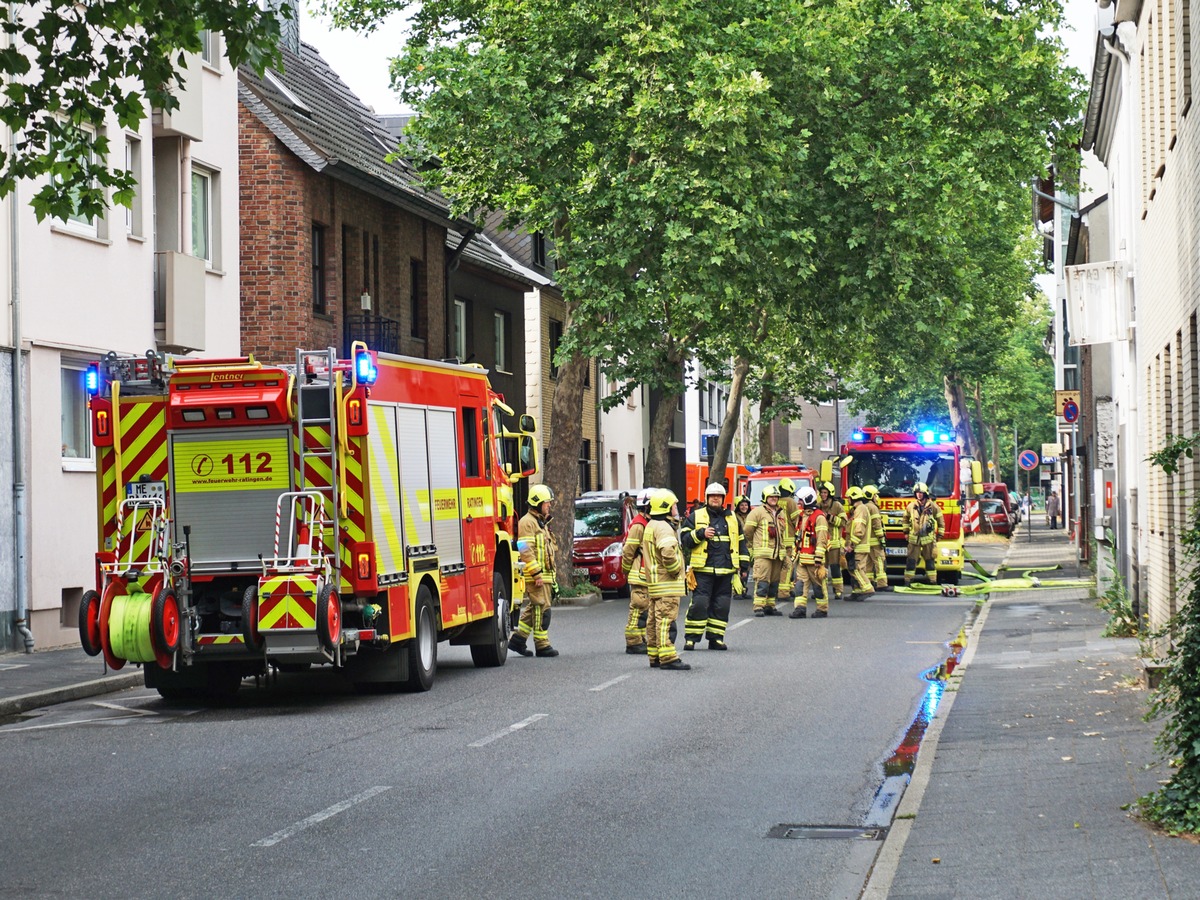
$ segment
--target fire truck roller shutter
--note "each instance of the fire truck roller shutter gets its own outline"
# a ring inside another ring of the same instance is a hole
[[[381,576],[405,571],[404,554],[405,539],[400,501],[400,486],[396,407],[390,404],[371,403],[369,407],[370,429],[368,437],[371,495],[371,518],[372,538],[375,542],[377,571]]]
[[[429,409],[427,413],[429,452],[429,465],[433,502],[433,541],[438,549],[438,559],[441,566],[464,564],[463,539],[459,478],[460,472],[457,432],[458,417],[455,410]]]
[[[183,541],[183,526],[189,525],[192,569],[203,571],[206,566],[226,569],[232,561],[251,568],[259,567],[259,554],[269,558],[274,548],[276,505],[278,494],[293,490],[290,434],[288,429],[275,427],[258,429],[244,428],[175,434],[170,436],[170,454],[174,533],[173,541]]]
[[[429,500],[429,464],[425,409],[398,405],[396,409],[399,458],[399,473],[402,492],[403,533],[408,546],[426,546],[434,543],[431,512]]]

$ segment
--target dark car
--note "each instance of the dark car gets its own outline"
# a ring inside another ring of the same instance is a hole
[[[593,491],[585,493],[575,501],[575,512],[573,550],[573,565],[579,575],[585,575],[600,591],[625,592],[626,580],[621,568],[621,551],[629,525],[636,514],[634,496],[624,491]]]
[[[1003,500],[996,498],[985,498],[980,501],[980,513],[981,531],[985,534],[992,533],[1008,536],[1012,535],[1016,522],[1015,517],[1007,508]]]

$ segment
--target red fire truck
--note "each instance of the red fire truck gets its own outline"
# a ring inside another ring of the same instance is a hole
[[[759,505],[762,501],[762,488],[771,485],[777,485],[785,477],[790,478],[797,490],[805,484],[813,487],[817,473],[803,465],[784,464],[748,468],[747,474],[739,477],[736,496],[748,496],[752,507]]]
[[[965,501],[982,490],[980,463],[961,456],[959,447],[948,436],[927,429],[917,434],[885,431],[873,428],[864,428],[853,433],[850,440],[841,447],[840,465],[842,494],[851,486],[875,485],[880,493],[879,505],[884,518],[886,537],[886,568],[894,574],[902,574],[907,554],[907,538],[903,531],[903,512],[912,498],[913,486],[920,482],[926,483],[944,516],[946,531],[936,548],[935,565],[939,582],[958,583],[964,566],[962,514]],[[822,465],[822,480],[832,480],[833,460]]]
[[[512,483],[536,472],[535,422],[523,415],[515,433],[500,424],[514,413],[491,388],[484,368],[378,354],[357,343],[349,361],[332,350],[298,351],[294,366],[264,365],[251,358],[205,359],[107,356],[86,372],[98,480],[99,548],[96,554],[96,586],[81,602],[80,629],[83,648],[118,669],[128,661],[144,665],[146,684],[168,697],[231,694],[247,675],[313,664],[340,666],[355,683],[390,683],[427,691],[436,674],[438,641],[469,645],[476,666],[500,666],[507,656],[510,599],[524,594],[516,549]]]

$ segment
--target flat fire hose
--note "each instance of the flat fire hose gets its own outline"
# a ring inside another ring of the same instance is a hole
[[[1090,579],[1040,579],[1034,574],[1061,570],[1061,565],[1023,568],[1019,577],[1002,579],[998,577],[1000,572],[1010,570],[1006,565],[999,565],[994,572],[989,573],[967,552],[966,559],[974,569],[975,573],[963,572],[969,577],[980,579],[981,583],[963,586],[953,585],[935,585],[918,583],[906,586],[897,586],[894,591],[901,593],[950,596],[985,596],[994,592],[1007,592],[1046,588],[1089,587],[1095,583]]]

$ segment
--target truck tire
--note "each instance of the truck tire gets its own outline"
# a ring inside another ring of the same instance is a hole
[[[174,590],[164,589],[159,592],[155,598],[151,613],[151,633],[152,643],[157,653],[168,657],[173,656],[179,646],[181,620],[178,602]]]
[[[93,657],[99,655],[102,651],[99,622],[100,602],[100,595],[94,590],[88,590],[82,596],[79,609],[79,627],[81,644],[86,654]]]
[[[318,594],[316,613],[316,627],[319,643],[328,652],[333,654],[340,643],[342,631],[342,613],[340,599],[337,593],[333,591],[332,585],[326,584]]]
[[[473,662],[478,667],[498,667],[504,664],[507,657],[509,633],[509,624],[507,587],[502,572],[493,572],[493,593],[495,609],[491,638],[487,644],[472,644],[470,648]]]
[[[415,635],[404,649],[407,656],[407,678],[404,684],[404,689],[410,692],[421,692],[429,690],[433,683],[437,666],[437,629],[434,606],[428,585],[422,584],[418,590],[414,612]]]
[[[243,640],[248,650],[254,652],[262,650],[264,642],[258,628],[258,585],[250,585],[244,593],[242,604],[242,625],[241,629]]]

